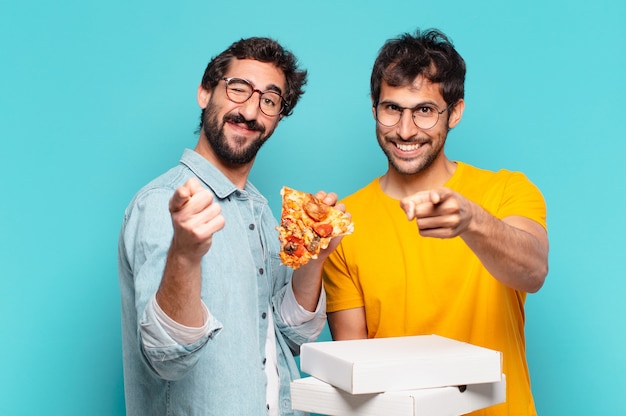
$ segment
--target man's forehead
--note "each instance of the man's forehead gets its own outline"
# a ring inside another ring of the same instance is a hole
[[[434,86],[438,88],[440,87],[440,83],[434,83],[429,79],[423,75],[419,74],[411,81],[406,80],[400,85],[390,85],[384,78],[380,86],[390,88],[408,88],[414,90],[428,89]]]
[[[381,87],[381,95],[394,94],[425,94],[431,96],[436,95],[434,96],[442,97],[441,83],[434,83],[430,80],[422,75],[418,75],[412,82],[397,86],[393,86],[383,80]]]
[[[419,90],[425,88],[429,88],[434,86],[438,87],[438,83],[436,86],[431,80],[420,74],[415,78],[411,84],[411,88],[414,89]]]
[[[252,83],[255,88],[264,90],[277,88],[284,92],[285,89],[286,79],[283,71],[274,64],[270,62],[264,62],[251,59],[233,59],[224,77],[236,77],[245,79]]]

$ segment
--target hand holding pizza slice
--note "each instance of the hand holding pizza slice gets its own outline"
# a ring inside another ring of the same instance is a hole
[[[353,224],[349,215],[334,207],[324,203],[311,194],[295,190],[284,186],[281,191],[282,199],[282,210],[280,224],[277,228],[281,247],[280,256],[282,263],[295,269],[317,257],[320,251],[328,246],[332,237],[353,233]]]

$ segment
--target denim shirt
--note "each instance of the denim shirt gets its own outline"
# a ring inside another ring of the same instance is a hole
[[[276,335],[277,362],[280,380],[279,399],[281,415],[303,415],[291,409],[289,382],[300,375],[294,359],[302,343],[315,341],[320,332],[326,316],[322,307],[313,320],[291,328],[283,321],[279,312],[286,289],[291,282],[292,270],[280,264],[276,222],[265,198],[249,182],[241,191],[202,156],[186,148],[178,166],[152,181],[138,192],[126,210],[119,240],[119,277],[121,290],[124,375],[127,416],[187,415],[244,416],[266,415],[265,343],[268,329],[268,311],[272,309]],[[179,345],[157,322],[150,301],[160,284],[173,231],[168,205],[174,190],[195,176],[212,191],[226,221],[225,227],[213,236],[212,246],[202,261],[202,299],[210,311],[209,334],[191,345]]]

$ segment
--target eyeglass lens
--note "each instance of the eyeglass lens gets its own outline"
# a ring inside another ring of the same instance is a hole
[[[436,107],[427,105],[408,110],[412,110],[412,118],[415,125],[419,128],[425,130],[432,128],[437,124],[440,114],[445,111],[445,109],[440,112]],[[395,126],[400,121],[405,109],[394,104],[381,103],[377,107],[377,121],[384,126],[389,127]]]
[[[267,91],[263,92],[259,90],[255,90],[250,83],[245,80],[237,78],[230,78],[225,80],[226,82],[226,91],[229,99],[236,103],[244,103],[256,92],[260,93],[259,107],[263,113],[269,116],[275,116],[281,113],[283,106],[283,101],[281,95],[273,91]]]

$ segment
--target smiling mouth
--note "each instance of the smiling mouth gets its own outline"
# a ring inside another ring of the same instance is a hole
[[[229,120],[227,122],[238,129],[245,130],[252,132],[256,132],[260,130],[257,127],[246,122],[234,122]]]
[[[238,114],[234,115],[228,115],[224,117],[224,122],[232,124],[240,128],[243,128],[252,131],[264,132],[264,127],[259,123],[255,120],[247,120],[242,116]]]
[[[397,148],[402,151],[407,152],[413,151],[418,149],[423,145],[419,143],[394,143]]]

